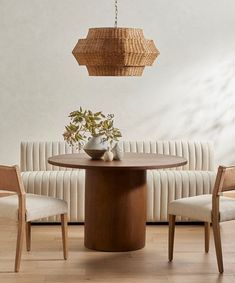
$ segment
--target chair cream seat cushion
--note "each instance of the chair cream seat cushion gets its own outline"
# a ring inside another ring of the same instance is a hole
[[[55,215],[67,213],[68,208],[66,202],[62,200],[51,197],[32,194],[26,194],[26,220],[29,221],[35,220]],[[18,220],[18,196],[16,195],[9,196],[0,198],[0,218],[9,218],[13,220]]]
[[[172,201],[169,205],[168,213],[174,215],[186,217],[193,219],[202,221],[211,222],[212,204],[212,195],[202,195],[184,198]],[[221,196],[220,199],[220,222],[228,221],[235,219],[235,199]]]

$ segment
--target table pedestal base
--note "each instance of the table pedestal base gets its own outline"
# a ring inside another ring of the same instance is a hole
[[[135,250],[143,248],[145,244],[146,206],[146,170],[127,170],[123,169],[119,170],[105,169],[102,170],[88,169],[86,171],[85,206],[85,247],[96,250],[118,252]]]

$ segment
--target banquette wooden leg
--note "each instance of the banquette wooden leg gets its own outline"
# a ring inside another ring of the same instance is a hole
[[[31,249],[31,222],[26,222],[26,247],[27,251],[30,251]]]
[[[169,225],[168,242],[168,257],[169,261],[172,261],[173,259],[174,240],[175,228],[175,220],[176,216],[174,215],[169,215]]]
[[[205,252],[208,253],[209,251],[210,235],[210,222],[205,222],[204,226],[205,240]]]

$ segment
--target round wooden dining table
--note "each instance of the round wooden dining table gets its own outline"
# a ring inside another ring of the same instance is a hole
[[[176,167],[185,165],[188,161],[182,157],[166,155],[142,153],[125,153],[122,161],[105,162],[104,160],[91,160],[86,154],[80,153],[75,154],[68,154],[52,156],[47,160],[50,164],[62,167],[86,169],[85,186],[85,247],[96,250],[103,251],[110,251],[114,252],[129,251],[140,249],[145,246],[146,222],[146,206],[147,180],[146,171],[149,169],[159,169]]]

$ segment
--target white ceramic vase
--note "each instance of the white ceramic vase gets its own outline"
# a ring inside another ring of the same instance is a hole
[[[102,141],[102,137],[100,136],[94,136],[89,139],[89,140],[85,145],[83,149],[92,159],[101,159],[105,152],[106,152],[107,148],[107,143]]]

